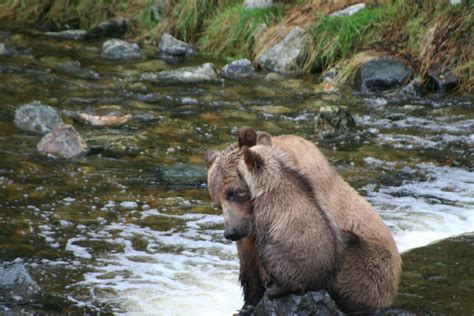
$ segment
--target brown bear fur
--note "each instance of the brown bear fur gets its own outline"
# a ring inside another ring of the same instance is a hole
[[[299,137],[291,135],[272,137],[266,133],[259,134],[256,141],[251,128],[239,130],[238,139],[239,147],[231,146],[222,152],[214,152],[206,156],[209,169],[208,176],[209,190],[214,201],[220,207],[225,199],[228,188],[237,182],[245,191],[245,184],[237,172],[237,167],[242,157],[239,146],[253,146],[257,143],[278,148],[285,152],[287,158],[309,182],[313,189],[314,197],[319,204],[327,208],[339,229],[343,231],[352,231],[356,237],[349,243],[339,261],[339,272],[331,287],[331,293],[345,310],[362,312],[388,306],[392,303],[397,291],[401,268],[401,260],[392,236],[389,229],[367,201],[366,201],[337,174],[314,144]],[[263,294],[263,286],[267,277],[259,259],[257,247],[251,245],[254,235],[252,230],[250,235],[237,243],[240,262],[240,277],[244,293],[245,303],[255,305]],[[252,205],[239,206],[240,201],[226,213],[242,213],[249,216],[243,216],[244,222],[251,220],[253,212]],[[253,230],[253,226],[247,222],[246,226]],[[245,236],[245,231],[239,233]]]
[[[241,147],[243,158],[238,167],[238,173],[243,177],[249,188],[253,204],[253,217],[257,248],[263,266],[267,274],[267,281],[268,285],[267,294],[272,297],[292,293],[303,293],[311,290],[322,289],[327,289],[333,277],[337,273],[338,261],[342,247],[340,233],[329,213],[315,200],[311,185],[295,166],[288,162],[285,152],[276,147],[258,145],[250,149],[246,146]]]

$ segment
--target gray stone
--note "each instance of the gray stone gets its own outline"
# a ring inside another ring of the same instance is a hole
[[[87,31],[86,36],[88,38],[104,38],[109,37],[116,38],[120,38],[126,33],[128,26],[127,20],[123,19],[116,20],[108,20],[100,23]]]
[[[138,44],[134,43],[129,43],[125,41],[118,39],[112,39],[103,43],[102,50],[102,57],[109,59],[121,60],[122,59],[136,59],[142,57],[142,53]]]
[[[228,79],[247,79],[256,77],[256,72],[250,60],[246,59],[242,59],[240,60],[234,61],[224,66],[221,72],[221,76]]]
[[[283,40],[262,52],[258,59],[258,63],[268,70],[281,73],[294,74],[303,72],[301,64],[307,41],[307,34],[301,27],[293,27]]]
[[[356,77],[356,83],[360,90],[365,93],[372,92],[380,92],[392,89],[396,89],[401,87],[412,74],[412,72],[403,62],[392,59],[383,58],[371,60],[361,66]]]
[[[96,80],[100,78],[99,74],[91,70],[82,68],[80,62],[78,61],[69,61],[62,63],[58,64],[55,68],[55,70],[71,75],[78,78],[87,79],[91,79]]]
[[[19,52],[15,49],[6,45],[7,44],[1,43],[0,44],[0,56],[10,57],[13,56],[17,55]]]
[[[244,0],[244,5],[243,3],[244,8],[250,9],[255,8],[267,8],[272,6],[273,5],[273,1],[271,0]]]
[[[158,73],[158,78],[162,80],[176,81],[187,82],[194,82],[214,80],[217,79],[217,73],[214,64],[210,63],[206,63],[199,66],[181,68],[174,70],[163,71]]]
[[[84,30],[64,30],[66,31],[54,32],[45,32],[44,34],[48,36],[62,39],[73,40],[81,40],[85,38],[87,32]]]
[[[457,85],[458,81],[450,69],[443,69],[443,70],[438,67],[431,67],[427,72],[428,77],[434,85],[437,92],[444,93],[453,90]]]
[[[75,157],[81,154],[85,154],[87,152],[88,148],[86,143],[72,125],[66,124],[61,124],[52,131],[52,132],[45,135],[40,141],[37,146],[37,148],[40,153],[53,156],[57,158],[63,158],[67,159]]]
[[[45,134],[51,131],[62,122],[62,121],[57,111],[53,107],[43,104],[39,101],[35,101],[23,105],[16,109],[14,122],[17,128],[23,131],[30,132],[38,134]]]
[[[0,295],[4,298],[23,299],[35,294],[39,292],[40,288],[36,282],[32,278],[25,266],[20,260],[11,264],[0,267]]]
[[[256,307],[253,316],[284,315],[288,315],[309,316],[313,315],[324,316],[343,316],[344,314],[340,311],[331,297],[325,290],[310,292],[303,295],[290,295],[272,299],[265,295]]]
[[[463,0],[449,0],[449,4],[452,5],[456,5],[463,4]]]
[[[342,10],[336,11],[330,14],[330,16],[350,16],[364,9],[365,9],[366,5],[365,3],[359,3],[350,6]]]
[[[155,21],[160,22],[166,17],[166,11],[168,6],[168,2],[165,0],[155,0],[152,5],[151,7],[151,11],[152,17]]]
[[[168,33],[164,33],[160,40],[158,48],[158,52],[161,57],[172,57],[182,58],[189,55],[193,54],[194,52],[190,45],[186,43],[175,38]]]
[[[421,85],[422,85],[421,81],[417,78],[415,78],[402,88],[398,91],[397,95],[398,97],[407,98],[416,98],[420,97],[421,91]]]
[[[320,111],[316,119],[315,130],[321,138],[327,138],[337,136],[352,129],[356,127],[355,121],[345,106],[325,106],[320,109]]]

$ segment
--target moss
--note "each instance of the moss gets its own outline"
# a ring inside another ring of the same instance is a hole
[[[212,54],[219,55],[225,55],[235,57],[251,57],[256,36],[263,24],[270,25],[283,17],[283,7],[279,6],[275,6],[271,8],[262,8],[246,9],[239,4],[227,8],[213,17],[205,31],[204,35],[199,42],[199,47],[203,50]]]

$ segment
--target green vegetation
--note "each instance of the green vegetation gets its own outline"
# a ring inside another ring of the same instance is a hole
[[[280,5],[270,8],[265,8],[245,9],[239,4],[230,7],[217,14],[210,22],[199,42],[199,46],[205,51],[217,55],[221,55],[233,57],[251,57],[256,38],[263,27],[270,25],[282,18],[283,14],[283,9]]]

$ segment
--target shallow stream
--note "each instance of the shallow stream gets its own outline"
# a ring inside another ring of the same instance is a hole
[[[317,92],[315,77],[289,78],[277,81],[264,81],[264,73],[256,80],[240,81],[218,80],[206,83],[140,82],[142,72],[169,69],[211,61],[220,69],[225,62],[202,57],[192,59],[183,64],[169,64],[155,58],[153,48],[146,48],[146,59],[129,62],[112,62],[100,58],[101,42],[82,42],[58,40],[38,35],[0,32],[0,41],[24,51],[19,56],[0,58],[0,259],[4,264],[23,263],[42,290],[43,295],[0,300],[0,311],[89,312],[166,315],[229,315],[242,305],[235,245],[223,238],[223,219],[218,210],[212,207],[206,186],[206,171],[201,157],[207,148],[221,148],[234,141],[236,128],[245,125],[276,134],[296,134],[317,142],[313,119],[322,105],[347,105],[358,125],[358,130],[338,139],[319,141],[319,146],[338,171],[372,203],[392,230],[401,251],[425,245],[435,240],[474,230],[474,106],[470,97],[443,99],[433,97],[409,101],[389,100],[379,97],[356,96],[349,98]],[[39,155],[35,149],[40,137],[19,132],[13,122],[15,108],[35,99],[58,109],[103,114],[115,111],[134,116],[127,125],[115,128],[96,128],[71,121],[90,147],[90,152],[86,157],[70,161],[59,161]],[[57,65],[69,61],[80,61],[80,72],[60,71]]]

